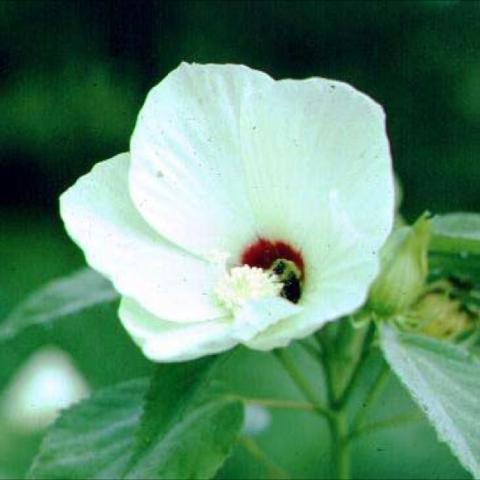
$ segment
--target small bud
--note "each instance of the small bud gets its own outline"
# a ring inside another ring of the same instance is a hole
[[[413,226],[402,227],[393,232],[380,253],[381,270],[370,291],[369,306],[374,312],[381,316],[389,316],[406,311],[418,298],[423,290],[428,272],[428,266],[427,255],[430,236],[430,222],[424,214]]]
[[[443,340],[455,340],[460,338],[474,329],[475,325],[474,317],[463,307],[460,301],[450,298],[445,293],[433,292],[426,295],[422,298],[412,310],[411,314],[416,320],[417,326],[417,331],[428,336]]]

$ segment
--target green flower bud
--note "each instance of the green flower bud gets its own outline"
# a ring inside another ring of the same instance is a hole
[[[451,298],[447,295],[443,293],[433,292],[426,295],[422,298],[412,310],[411,314],[417,321],[418,326],[416,329],[419,333],[442,340],[455,340],[463,337],[474,329],[475,325],[475,321],[474,316],[464,309],[460,301]]]
[[[403,312],[409,308],[418,298],[423,290],[428,272],[428,266],[427,255],[430,236],[430,222],[424,214],[413,226],[406,226],[396,229],[387,241],[380,254],[381,270],[379,275],[371,287],[369,299],[369,307],[377,314],[381,316],[389,316]]]

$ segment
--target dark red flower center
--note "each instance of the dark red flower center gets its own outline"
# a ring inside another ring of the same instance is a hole
[[[260,238],[256,242],[248,246],[243,253],[241,257],[241,264],[253,267],[258,267],[266,270],[270,270],[275,273],[283,285],[281,293],[282,296],[295,303],[300,299],[302,282],[304,278],[304,262],[301,253],[283,241],[272,241]]]
[[[258,240],[247,247],[244,251],[241,257],[241,264],[253,267],[259,267],[266,270],[269,269],[276,260],[281,259],[288,260],[294,262],[301,272],[303,278],[305,271],[304,262],[301,253],[283,241],[272,241],[260,238]]]

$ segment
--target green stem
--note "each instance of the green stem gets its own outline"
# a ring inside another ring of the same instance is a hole
[[[328,423],[332,441],[332,454],[334,461],[335,474],[337,479],[347,480],[351,477],[350,470],[350,455],[348,438],[349,434],[346,411],[339,408],[335,396],[335,370],[332,366],[330,359],[331,352],[329,347],[328,340],[323,337],[322,332],[320,332],[315,336],[325,353],[323,357],[323,364],[327,394],[329,408],[333,411],[333,415],[329,419]]]
[[[289,400],[276,399],[264,398],[254,398],[238,397],[238,399],[243,401],[248,404],[263,406],[269,408],[288,409],[310,411],[314,411],[319,408],[323,408],[321,406],[308,403]]]
[[[350,450],[350,434],[347,415],[346,404],[350,396],[360,372],[362,366],[369,353],[369,349],[373,335],[373,329],[371,325],[365,330],[359,330],[349,337],[346,330],[349,324],[345,322],[343,326],[338,332],[337,337],[328,339],[320,331],[316,336],[317,340],[325,353],[323,360],[327,389],[329,407],[334,413],[333,418],[329,419],[329,424],[332,441],[332,454],[334,459],[336,479],[344,480],[351,479]],[[343,386],[344,373],[333,364],[335,352],[331,347],[333,339],[336,346],[350,352],[351,357],[356,359],[348,375],[347,385]]]
[[[317,399],[317,397],[309,382],[291,359],[286,349],[282,349],[273,351],[276,357],[289,375],[292,380],[305,397],[314,407],[315,412],[322,416],[329,418],[332,416],[332,412],[328,409],[320,405]]]
[[[322,357],[319,359],[322,365],[325,378],[325,384],[327,396],[328,405],[331,410],[335,403],[335,398],[333,382],[333,378],[331,368],[331,364],[329,360],[331,353],[329,347],[328,342],[324,340],[323,336],[321,331],[314,335],[322,351]]]
[[[322,351],[318,348],[306,341],[299,341],[299,345],[311,356],[314,361],[322,361],[323,355]]]
[[[380,371],[370,389],[361,407],[358,411],[352,422],[352,431],[353,431],[361,427],[367,415],[370,410],[374,405],[378,399],[389,378],[390,372],[388,365],[384,362]]]
[[[303,345],[311,356],[321,362],[324,370],[328,408],[318,405],[317,395],[308,380],[294,362],[286,350],[278,350],[274,352],[276,356],[295,384],[309,402],[314,411],[327,418],[332,440],[332,456],[334,461],[336,478],[340,480],[349,480],[351,476],[350,440],[356,435],[363,434],[364,429],[360,430],[366,412],[375,402],[386,379],[387,372],[381,372],[367,395],[364,411],[359,411],[354,421],[356,428],[354,435],[349,427],[347,412],[347,403],[356,384],[362,368],[368,356],[374,332],[374,325],[370,324],[366,329],[355,331],[349,334],[346,329],[350,325],[346,323],[332,335],[332,331],[323,330],[315,335],[320,351],[308,344]],[[336,361],[339,347],[350,356],[351,366],[346,370],[339,367]]]
[[[259,446],[251,437],[245,436],[243,435],[238,438],[238,441],[248,453],[254,457],[258,462],[264,465],[268,473],[268,477],[274,479],[288,479],[289,477],[288,473],[276,465],[270,458]]]
[[[351,432],[348,439],[352,440],[364,435],[380,430],[384,429],[403,425],[409,423],[415,422],[420,420],[422,416],[418,411],[414,412],[403,414],[387,419],[376,422],[370,424],[365,426],[361,426]]]
[[[346,413],[344,410],[339,410],[329,422],[332,438],[332,449],[335,460],[335,466],[336,478],[339,480],[348,480],[351,478],[350,457],[350,451],[348,425]]]
[[[354,366],[353,370],[348,381],[347,385],[344,390],[336,401],[335,406],[339,408],[339,409],[344,406],[348,399],[360,373],[364,363],[370,351],[370,347],[374,332],[374,328],[373,324],[370,324],[366,333],[363,339],[361,347],[361,352],[357,362]]]

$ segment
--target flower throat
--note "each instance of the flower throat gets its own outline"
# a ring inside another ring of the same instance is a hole
[[[246,248],[241,257],[241,264],[253,267],[258,267],[275,274],[282,286],[280,293],[281,296],[294,303],[298,302],[301,296],[302,285],[304,278],[304,262],[301,253],[294,249],[286,243],[281,241],[274,242],[261,238]]]

